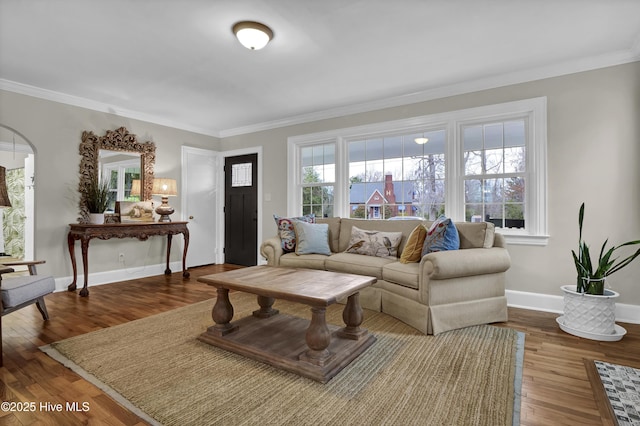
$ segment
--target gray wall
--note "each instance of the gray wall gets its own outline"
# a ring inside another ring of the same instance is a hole
[[[548,208],[550,241],[547,247],[521,246],[511,245],[512,267],[508,273],[507,289],[561,296],[559,286],[575,282],[575,274],[570,250],[576,247],[578,238],[577,219],[580,203],[586,202],[585,239],[597,251],[606,237],[616,244],[640,238],[640,62],[509,86],[415,104],[221,139],[222,150],[264,146],[264,192],[272,195],[271,201],[263,205],[263,238],[275,234],[272,213],[286,213],[287,151],[287,138],[291,136],[517,100],[542,96],[548,97]],[[623,294],[618,302],[640,305],[640,259],[634,264],[609,278],[610,286]]]
[[[143,141],[152,140],[156,145],[155,175],[176,179],[180,188],[181,172],[181,145],[220,150],[220,141],[215,138],[144,122],[4,91],[0,91],[0,123],[22,133],[34,147],[36,180],[35,197],[35,258],[47,260],[46,264],[39,267],[39,273],[53,275],[58,278],[72,275],[66,239],[68,224],[78,222],[78,197],[77,190],[80,157],[78,153],[82,132],[88,130],[100,135],[123,126]],[[154,237],[146,241],[131,239],[103,241],[95,240],[91,242],[90,255],[90,273],[123,269],[118,262],[118,253],[125,253],[126,268],[140,268],[151,265],[163,264],[165,260],[166,238]],[[180,196],[171,198],[170,204],[176,209],[173,218],[179,218],[181,213]],[[180,240],[176,237],[172,252],[172,260],[180,260]],[[79,243],[76,243],[76,256],[80,273],[81,268]]]

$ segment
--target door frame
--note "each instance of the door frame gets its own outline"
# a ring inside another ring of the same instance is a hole
[[[258,265],[266,263],[260,256],[260,246],[262,242],[262,236],[263,222],[262,218],[263,208],[263,177],[262,146],[245,148],[226,151],[222,151],[220,157],[220,162],[221,166],[218,169],[218,175],[217,202],[220,207],[220,213],[218,217],[217,229],[219,230],[216,245],[220,248],[224,248],[225,234],[225,229],[224,214],[222,210],[225,204],[225,176],[223,166],[227,157],[233,157],[241,155],[253,154],[257,154],[257,165],[258,169],[257,178],[257,244],[256,251],[257,255],[256,264]],[[218,250],[216,262],[220,264],[224,262],[224,254],[223,250]]]

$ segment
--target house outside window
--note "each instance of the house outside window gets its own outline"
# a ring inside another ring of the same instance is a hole
[[[388,219],[400,216],[416,216],[432,220],[444,213],[455,221],[479,222],[484,221],[493,222],[510,244],[547,245],[546,168],[546,97],[518,101],[306,135],[291,137],[288,142],[289,168],[288,203],[288,214],[312,213],[329,217],[334,216],[370,219]],[[428,138],[426,143],[416,143],[417,138]]]

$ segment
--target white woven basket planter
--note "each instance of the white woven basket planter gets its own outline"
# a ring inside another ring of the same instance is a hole
[[[582,337],[597,340],[619,340],[627,331],[615,324],[615,301],[619,297],[619,293],[611,290],[605,290],[605,295],[593,295],[575,292],[575,286],[568,285],[560,287],[564,293],[564,316],[557,319],[561,328],[566,332]]]

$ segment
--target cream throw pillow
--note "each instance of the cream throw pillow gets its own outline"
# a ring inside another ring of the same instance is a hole
[[[402,232],[384,232],[373,230],[364,230],[353,226],[349,243],[349,247],[344,252],[378,257],[389,258],[393,258],[397,259],[398,255],[398,250],[402,237]]]

